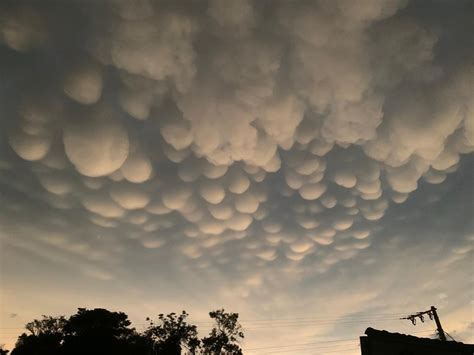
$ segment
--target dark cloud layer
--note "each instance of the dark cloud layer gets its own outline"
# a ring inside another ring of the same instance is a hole
[[[226,292],[248,300],[250,309],[265,297],[268,303],[260,311],[284,313],[294,295],[282,296],[290,285],[300,299],[309,299],[315,286],[334,291],[345,283],[374,282],[375,295],[391,301],[381,290],[387,286],[372,270],[386,270],[386,275],[397,275],[390,262],[408,262],[416,252],[426,251],[423,268],[440,263],[441,273],[459,275],[449,286],[457,289],[465,275],[457,271],[472,257],[472,155],[474,148],[474,69],[472,1],[339,0],[335,1],[132,1],[68,2],[4,1],[0,6],[0,213],[2,249],[62,266],[68,272],[103,281],[114,280],[137,290],[152,281],[166,286],[166,298],[171,299],[190,282],[202,298],[211,290],[225,299]],[[463,306],[472,302],[472,296],[456,298]],[[410,285],[420,281],[422,274],[414,273]]]

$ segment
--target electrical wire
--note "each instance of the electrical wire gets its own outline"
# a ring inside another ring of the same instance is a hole
[[[283,345],[278,345],[262,347],[254,348],[247,348],[243,350],[246,352],[252,352],[256,351],[265,350],[285,348],[291,348],[287,351],[294,350],[302,350],[300,349],[293,349],[296,347],[304,347],[314,345],[323,345],[321,348],[337,346],[346,346],[351,344],[342,344],[344,343],[353,342],[355,338],[347,338],[343,339],[340,339],[325,341],[306,343],[295,344]],[[431,333],[433,330],[425,330],[423,331],[414,332],[411,334]],[[334,344],[336,343],[342,343],[340,344]]]
[[[389,317],[393,316],[393,317],[406,314],[406,312],[401,313],[377,313],[373,314],[354,316],[345,316],[315,317],[307,317],[285,318],[271,318],[249,319],[243,319],[238,322],[244,324],[252,323],[271,322],[279,322],[302,321],[335,321],[343,319],[346,320],[358,320],[373,319]],[[195,324],[214,324],[214,322],[209,320],[194,320],[190,319],[188,323]],[[0,329],[24,329],[24,327],[0,327]],[[148,325],[148,323],[135,323],[135,325]]]
[[[357,350],[361,349],[357,346],[358,347],[353,346],[353,347],[327,351],[323,349],[321,353],[317,350],[321,350],[321,348],[314,348],[294,349],[289,350],[275,351],[267,352],[266,354],[286,353],[290,352],[293,353],[296,351],[300,352],[303,351],[318,351],[317,352],[313,354],[317,355],[321,355],[329,353],[339,353],[349,351]]]
[[[355,339],[351,338],[347,338],[349,339],[342,339],[329,341],[325,341],[309,343],[304,343],[288,345],[273,346],[254,348],[250,348],[246,349],[246,351],[250,351],[267,349],[285,347],[289,347],[305,345],[325,344],[330,343],[343,342],[352,341]]]
[[[447,334],[453,341],[456,341],[448,332],[444,331],[446,335]]]
[[[271,328],[299,327],[306,326],[326,325],[335,324],[359,323],[366,322],[379,322],[398,321],[398,318],[387,318],[385,319],[371,319],[351,320],[329,321],[324,321],[302,322],[280,323],[275,323],[252,325],[248,327],[243,326],[244,330],[251,330]]]

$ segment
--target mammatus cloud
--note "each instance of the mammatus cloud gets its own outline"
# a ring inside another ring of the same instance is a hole
[[[298,280],[297,275],[325,275],[342,263],[355,261],[376,245],[394,210],[409,208],[410,197],[429,184],[441,191],[451,176],[456,176],[474,147],[474,77],[472,48],[463,45],[471,27],[463,14],[469,3],[433,4],[434,10],[425,11],[419,1],[388,0],[287,2],[224,1],[177,2],[119,0],[81,4],[7,2],[0,7],[1,75],[0,170],[7,203],[3,209],[5,224],[9,216],[41,231],[29,247],[12,225],[4,239],[18,248],[34,249],[33,244],[54,246],[36,251],[52,259],[53,249],[92,263],[78,268],[87,275],[103,280],[123,277],[128,257],[151,253],[173,255],[184,272],[199,270],[234,275],[244,296],[264,286],[273,287],[275,274]],[[438,16],[447,9],[460,18],[456,25]]]

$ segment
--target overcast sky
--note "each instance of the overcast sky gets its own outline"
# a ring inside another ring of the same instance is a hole
[[[396,318],[437,305],[445,329],[457,340],[474,343],[474,226],[473,222],[474,140],[474,0],[439,0],[205,1],[1,1],[0,10],[0,342],[11,347],[24,324],[41,315],[73,314],[77,307],[100,307],[127,312],[140,330],[147,316],[186,309],[195,322],[207,321],[207,312],[220,307],[239,313],[246,331],[245,354],[261,354],[276,351],[299,354],[334,352],[358,354],[358,337],[369,327],[430,337],[435,326],[431,321],[416,326]]]

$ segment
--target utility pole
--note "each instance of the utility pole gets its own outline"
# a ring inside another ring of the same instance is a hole
[[[424,315],[428,315],[428,316],[432,321],[434,318],[437,328],[438,335],[441,341],[447,341],[445,333],[442,327],[437,313],[437,309],[433,306],[431,306],[430,310],[425,311],[416,313],[400,319],[407,319],[411,321],[413,325],[416,325],[416,318],[419,318],[423,323],[424,321]]]
[[[437,309],[433,306],[431,306],[431,313],[432,313],[437,326],[438,335],[442,341],[446,341],[446,337],[437,313]]]

